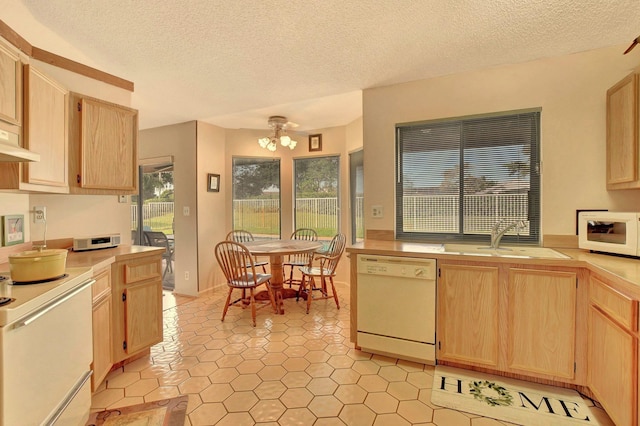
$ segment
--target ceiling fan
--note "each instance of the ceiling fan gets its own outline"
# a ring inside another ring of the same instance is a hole
[[[293,122],[287,121],[287,117],[281,116],[271,116],[268,120],[269,127],[274,129],[278,128],[285,129],[295,128],[299,126],[299,124]]]
[[[276,150],[278,140],[282,146],[294,149],[297,144],[297,141],[291,139],[287,134],[287,129],[298,127],[298,124],[288,121],[286,117],[282,116],[271,116],[268,120],[268,126],[274,130],[272,136],[260,138],[258,142],[261,147],[267,149],[272,152]]]

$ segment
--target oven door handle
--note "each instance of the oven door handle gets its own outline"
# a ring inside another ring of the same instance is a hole
[[[54,300],[48,304],[28,315],[22,320],[14,325],[12,329],[17,329],[22,327],[27,326],[56,307],[60,305],[65,302],[96,282],[96,280],[92,279],[85,282],[66,294],[59,298]]]
[[[43,424],[47,426],[51,426],[55,424],[58,419],[59,419],[66,409],[73,401],[73,400],[80,391],[85,384],[93,374],[93,370],[88,370],[90,371],[85,372],[78,382],[75,385],[71,391],[66,397],[59,407],[58,407],[53,415],[47,420]]]

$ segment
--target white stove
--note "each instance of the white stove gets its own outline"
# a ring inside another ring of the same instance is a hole
[[[13,300],[0,308],[0,425],[24,424],[64,424],[83,425],[88,417],[91,402],[90,383],[92,355],[92,305],[91,284],[92,268],[68,268],[64,277],[50,282],[30,284],[13,284],[10,280],[0,281],[0,296],[9,297]],[[0,276],[10,277],[8,273],[0,271]]]
[[[72,288],[80,282],[90,279],[92,274],[92,268],[83,267],[85,268],[67,268],[65,276],[59,279],[47,282],[32,284],[18,284],[14,285],[10,278],[9,272],[5,271],[0,271],[0,276],[7,279],[0,282],[0,295],[14,299],[6,305],[0,306],[0,327],[4,326],[8,323],[43,305]]]

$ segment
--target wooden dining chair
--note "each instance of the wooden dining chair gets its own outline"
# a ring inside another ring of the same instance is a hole
[[[232,230],[226,235],[226,240],[231,241],[242,243],[254,241],[254,238],[250,231],[243,230]],[[263,273],[267,273],[266,268],[268,261],[260,261],[254,256],[251,264],[255,267],[262,267]],[[249,264],[246,266],[249,267]]]
[[[269,282],[271,275],[256,273],[255,267],[252,263],[252,256],[249,251],[243,244],[232,241],[222,241],[215,246],[215,256],[225,276],[229,290],[226,300],[221,320],[223,321],[230,306],[238,304],[244,309],[248,306],[251,306],[252,322],[253,326],[256,327],[256,319],[257,303],[255,299],[255,289],[261,285],[265,284],[269,297],[270,303],[275,313],[276,309],[275,300]],[[242,290],[242,296],[234,301],[230,301],[234,289],[238,289]],[[268,305],[268,303],[261,304],[261,308]],[[247,298],[247,290],[249,294]]]
[[[293,284],[300,285],[302,281],[302,277],[294,280],[294,272],[297,267],[306,266],[310,265],[313,260],[313,251],[302,253],[287,256],[283,263],[283,284],[288,283],[291,288]],[[308,228],[299,228],[291,234],[290,239],[295,240],[317,241],[318,237],[315,230]]]
[[[309,313],[312,299],[323,299],[334,298],[338,310],[340,307],[338,297],[335,287],[333,278],[335,277],[337,266],[345,248],[346,242],[346,238],[344,234],[339,233],[333,237],[325,254],[314,256],[314,261],[319,261],[319,266],[307,265],[298,268],[302,275],[302,281],[298,291],[297,301],[302,294],[306,295],[307,307],[306,312]],[[327,281],[329,281],[331,288],[331,294],[329,291]],[[315,291],[318,295],[313,295]]]

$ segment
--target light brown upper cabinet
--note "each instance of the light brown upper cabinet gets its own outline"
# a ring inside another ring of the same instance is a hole
[[[22,64],[20,56],[15,49],[6,44],[0,42],[0,120],[16,125],[20,125],[22,117]]]
[[[33,66],[26,64],[23,69],[24,85],[24,108],[22,132],[23,136],[22,146],[31,151],[40,154],[40,161],[25,163],[0,163],[0,188],[34,192],[68,193],[68,93],[67,89]]]
[[[638,77],[637,73],[632,73],[616,84],[607,91],[607,110],[606,123],[607,133],[606,138],[607,190],[621,189],[640,188],[638,136],[638,127],[639,123],[638,112]]]
[[[78,194],[135,194],[137,190],[137,149],[138,127],[138,111],[133,109],[75,93],[70,94],[70,144],[69,167],[70,192]]]

